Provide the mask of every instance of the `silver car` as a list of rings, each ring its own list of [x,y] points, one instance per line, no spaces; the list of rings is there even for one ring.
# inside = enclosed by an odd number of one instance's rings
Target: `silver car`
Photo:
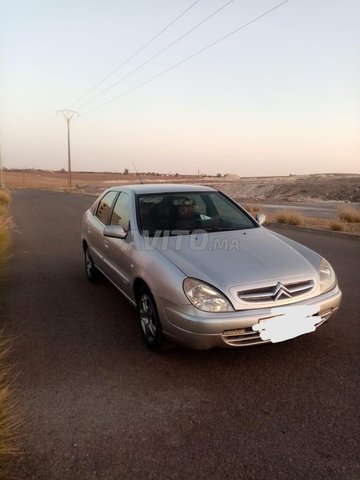
[[[341,301],[341,294],[334,271],[328,261],[310,249],[261,226],[265,219],[264,215],[257,215],[255,219],[240,206],[224,194],[210,187],[192,185],[150,184],[113,187],[105,191],[83,215],[82,240],[87,278],[93,283],[101,272],[136,308],[143,338],[147,346],[154,350],[161,350],[176,344],[196,349],[232,346],[236,347],[283,341],[314,331],[338,309]]]

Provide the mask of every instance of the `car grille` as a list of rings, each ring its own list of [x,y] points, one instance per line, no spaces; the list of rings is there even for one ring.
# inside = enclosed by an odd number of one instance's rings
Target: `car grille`
[[[314,280],[306,280],[306,281],[287,283],[282,284],[280,283],[266,287],[247,290],[237,292],[239,299],[246,302],[274,302],[280,300],[284,300],[287,298],[295,298],[310,292],[314,287]]]
[[[232,346],[247,346],[266,343],[270,341],[263,341],[260,337],[260,333],[256,332],[250,327],[242,329],[225,331],[222,333],[222,337],[225,343]]]

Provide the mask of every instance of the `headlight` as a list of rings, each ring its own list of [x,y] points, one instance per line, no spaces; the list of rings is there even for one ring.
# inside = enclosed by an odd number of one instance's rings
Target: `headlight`
[[[335,273],[328,261],[323,258],[322,259],[320,265],[319,276],[320,274],[320,289],[321,293],[324,293],[330,290],[335,286],[337,281]]]
[[[191,303],[200,310],[208,312],[223,312],[234,311],[232,306],[225,296],[213,287],[199,280],[191,278],[186,278],[183,283],[183,286],[185,294]]]

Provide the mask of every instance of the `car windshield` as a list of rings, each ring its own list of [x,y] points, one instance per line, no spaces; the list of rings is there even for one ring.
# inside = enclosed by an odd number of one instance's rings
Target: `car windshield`
[[[142,194],[137,196],[137,208],[139,228],[143,235],[152,237],[157,236],[184,235],[196,232],[213,232],[249,229],[258,227],[255,221],[237,205],[219,192],[204,192],[184,192],[149,194]]]

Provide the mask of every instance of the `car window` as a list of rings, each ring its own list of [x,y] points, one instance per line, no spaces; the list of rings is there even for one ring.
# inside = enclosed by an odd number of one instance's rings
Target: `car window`
[[[118,225],[122,226],[125,231],[128,231],[129,227],[130,215],[130,201],[129,196],[126,192],[121,192],[115,204],[111,218],[110,225]]]
[[[216,214],[221,218],[230,222],[237,219],[238,215],[238,209],[234,208],[234,205],[230,202],[222,195],[210,195],[211,200],[216,210]]]
[[[105,225],[107,225],[110,217],[112,205],[118,193],[119,192],[111,191],[106,194],[100,201],[96,212],[96,217]]]
[[[220,225],[221,225],[226,229],[232,230],[252,228],[256,228],[257,226],[253,219],[243,211],[243,210],[224,195],[220,193],[209,193],[209,199],[215,209],[220,221]]]
[[[216,231],[237,230],[252,228],[256,228],[256,223],[239,207],[232,202],[225,196],[217,192],[181,192],[179,193],[167,193],[139,195],[137,204],[139,223],[140,229],[145,236],[170,235],[188,234],[195,230],[202,230],[210,232]]]

